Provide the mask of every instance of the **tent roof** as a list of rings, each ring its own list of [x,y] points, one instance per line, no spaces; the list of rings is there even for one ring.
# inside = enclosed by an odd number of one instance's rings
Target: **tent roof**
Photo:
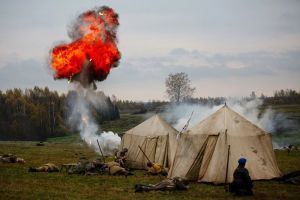
[[[155,115],[145,121],[133,128],[125,132],[125,134],[129,134],[143,136],[156,136],[167,135],[170,133],[177,133],[177,130],[175,129],[170,125],[163,119],[157,114],[155,114]]]
[[[194,126],[189,130],[188,129],[188,134],[200,134],[213,135],[217,135],[226,131],[227,129],[227,134],[233,136],[237,136],[241,137],[246,136],[253,136],[262,135],[266,134],[266,132],[249,121],[231,109],[226,105],[224,105],[224,106],[214,113],[199,123]]]

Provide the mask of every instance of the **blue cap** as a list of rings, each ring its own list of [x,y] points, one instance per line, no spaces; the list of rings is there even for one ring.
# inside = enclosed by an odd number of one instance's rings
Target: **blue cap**
[[[238,161],[239,164],[244,165],[245,164],[247,160],[244,158],[240,158]]]

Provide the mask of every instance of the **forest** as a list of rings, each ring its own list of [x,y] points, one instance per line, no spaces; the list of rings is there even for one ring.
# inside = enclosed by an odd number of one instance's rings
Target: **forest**
[[[23,90],[15,88],[0,92],[0,140],[31,140],[42,141],[52,137],[64,136],[76,133],[76,130],[66,122],[72,106],[70,99],[74,99],[78,94],[74,91],[70,91],[65,94],[60,94],[56,91],[51,91],[47,88],[34,87],[33,89],[27,89]],[[104,122],[119,119],[121,114],[143,114],[149,112],[163,112],[165,107],[171,102],[167,101],[159,101],[137,102],[125,100],[118,100],[108,97],[102,92],[96,92],[96,98],[104,99],[106,107],[98,107],[91,103],[88,105],[96,122],[100,124]],[[258,97],[253,91],[248,97],[244,97],[245,100],[250,100],[254,98],[258,98],[263,100],[263,106],[274,105],[281,105],[300,104],[300,92],[289,89],[284,90],[278,90],[274,91],[274,95],[269,97],[262,94]],[[222,97],[200,97],[196,98],[183,99],[182,102],[194,104],[211,105],[219,105],[225,102],[226,98]]]
[[[43,88],[35,87],[32,89],[25,89],[24,91],[20,89],[12,89],[5,92],[0,91],[0,140],[44,140],[50,137],[65,136],[65,135],[74,133],[74,129],[68,125],[67,120],[68,115],[71,109],[70,99],[76,98],[77,93],[74,91],[70,91],[66,94],[60,94],[56,91],[50,91],[47,87]],[[89,106],[98,124],[106,120],[113,120],[119,118],[119,112],[116,106],[111,102],[110,98],[105,96],[103,92],[97,92],[96,94],[98,98],[104,99],[106,105],[104,110],[102,107],[97,107],[90,103]]]

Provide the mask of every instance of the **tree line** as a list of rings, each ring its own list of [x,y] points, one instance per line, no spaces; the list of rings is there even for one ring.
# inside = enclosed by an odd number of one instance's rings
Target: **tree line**
[[[70,91],[66,94],[60,94],[56,91],[50,91],[47,87],[43,88],[35,87],[32,89],[11,89],[4,92],[0,91],[0,140],[44,140],[50,137],[64,136],[75,132],[74,127],[70,127],[66,122],[72,106],[70,99],[75,99],[78,94],[74,91]],[[104,109],[91,103],[89,105],[92,114],[96,122],[100,124],[105,121],[119,119],[121,115],[118,113],[141,114],[149,112],[163,112],[167,105],[173,101],[157,101],[139,102],[124,100],[117,100],[114,96],[113,101],[102,92],[96,92],[94,98],[101,98],[105,100],[106,105]],[[290,89],[284,90],[276,90],[273,96],[268,97],[262,94],[258,97],[253,91],[249,96],[243,99],[250,100],[257,98],[262,99],[265,105],[300,104],[300,92]],[[195,104],[210,105],[210,106],[223,104],[227,99],[223,97],[202,97],[196,98],[186,96],[183,98],[179,98],[180,102]],[[176,102],[177,98],[171,98]]]
[[[68,103],[67,99],[76,98],[77,93],[74,91],[70,91],[66,94],[60,94],[56,91],[50,91],[47,87],[43,88],[35,87],[32,89],[28,89],[22,90],[17,88],[8,90],[5,92],[0,91],[0,140],[44,140],[50,137],[64,136],[75,131],[70,127],[66,123],[68,115],[72,105]],[[97,122],[100,123],[106,120],[113,120],[119,118],[119,109],[111,101],[109,97],[105,97],[106,96],[100,92],[95,95],[104,97],[107,106],[105,110],[102,110],[98,107],[91,104],[89,106]]]

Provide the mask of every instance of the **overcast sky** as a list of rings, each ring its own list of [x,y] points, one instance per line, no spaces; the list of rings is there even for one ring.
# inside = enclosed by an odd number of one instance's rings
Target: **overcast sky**
[[[53,0],[49,1],[35,0],[1,0],[0,13],[0,89],[5,90],[9,88],[30,88],[34,86],[46,86],[64,93],[70,88],[66,80],[60,81],[53,81],[52,73],[47,63],[49,51],[56,44],[61,41],[70,41],[67,35],[67,27],[79,13],[97,6],[107,5],[113,8],[119,15],[120,26],[118,31],[119,45],[122,57],[119,67],[112,70],[106,81],[98,83],[98,90],[102,90],[109,95],[115,94],[119,99],[140,100],[151,100],[166,99],[164,82],[169,73],[186,72],[189,76],[196,90],[195,97],[220,96],[247,96],[253,91],[259,94],[272,95],[274,90],[290,88],[300,91],[300,1],[294,0],[253,0],[245,1],[235,0],[211,1],[191,0],[187,1],[177,0],[112,0],[108,1],[82,0]]]

